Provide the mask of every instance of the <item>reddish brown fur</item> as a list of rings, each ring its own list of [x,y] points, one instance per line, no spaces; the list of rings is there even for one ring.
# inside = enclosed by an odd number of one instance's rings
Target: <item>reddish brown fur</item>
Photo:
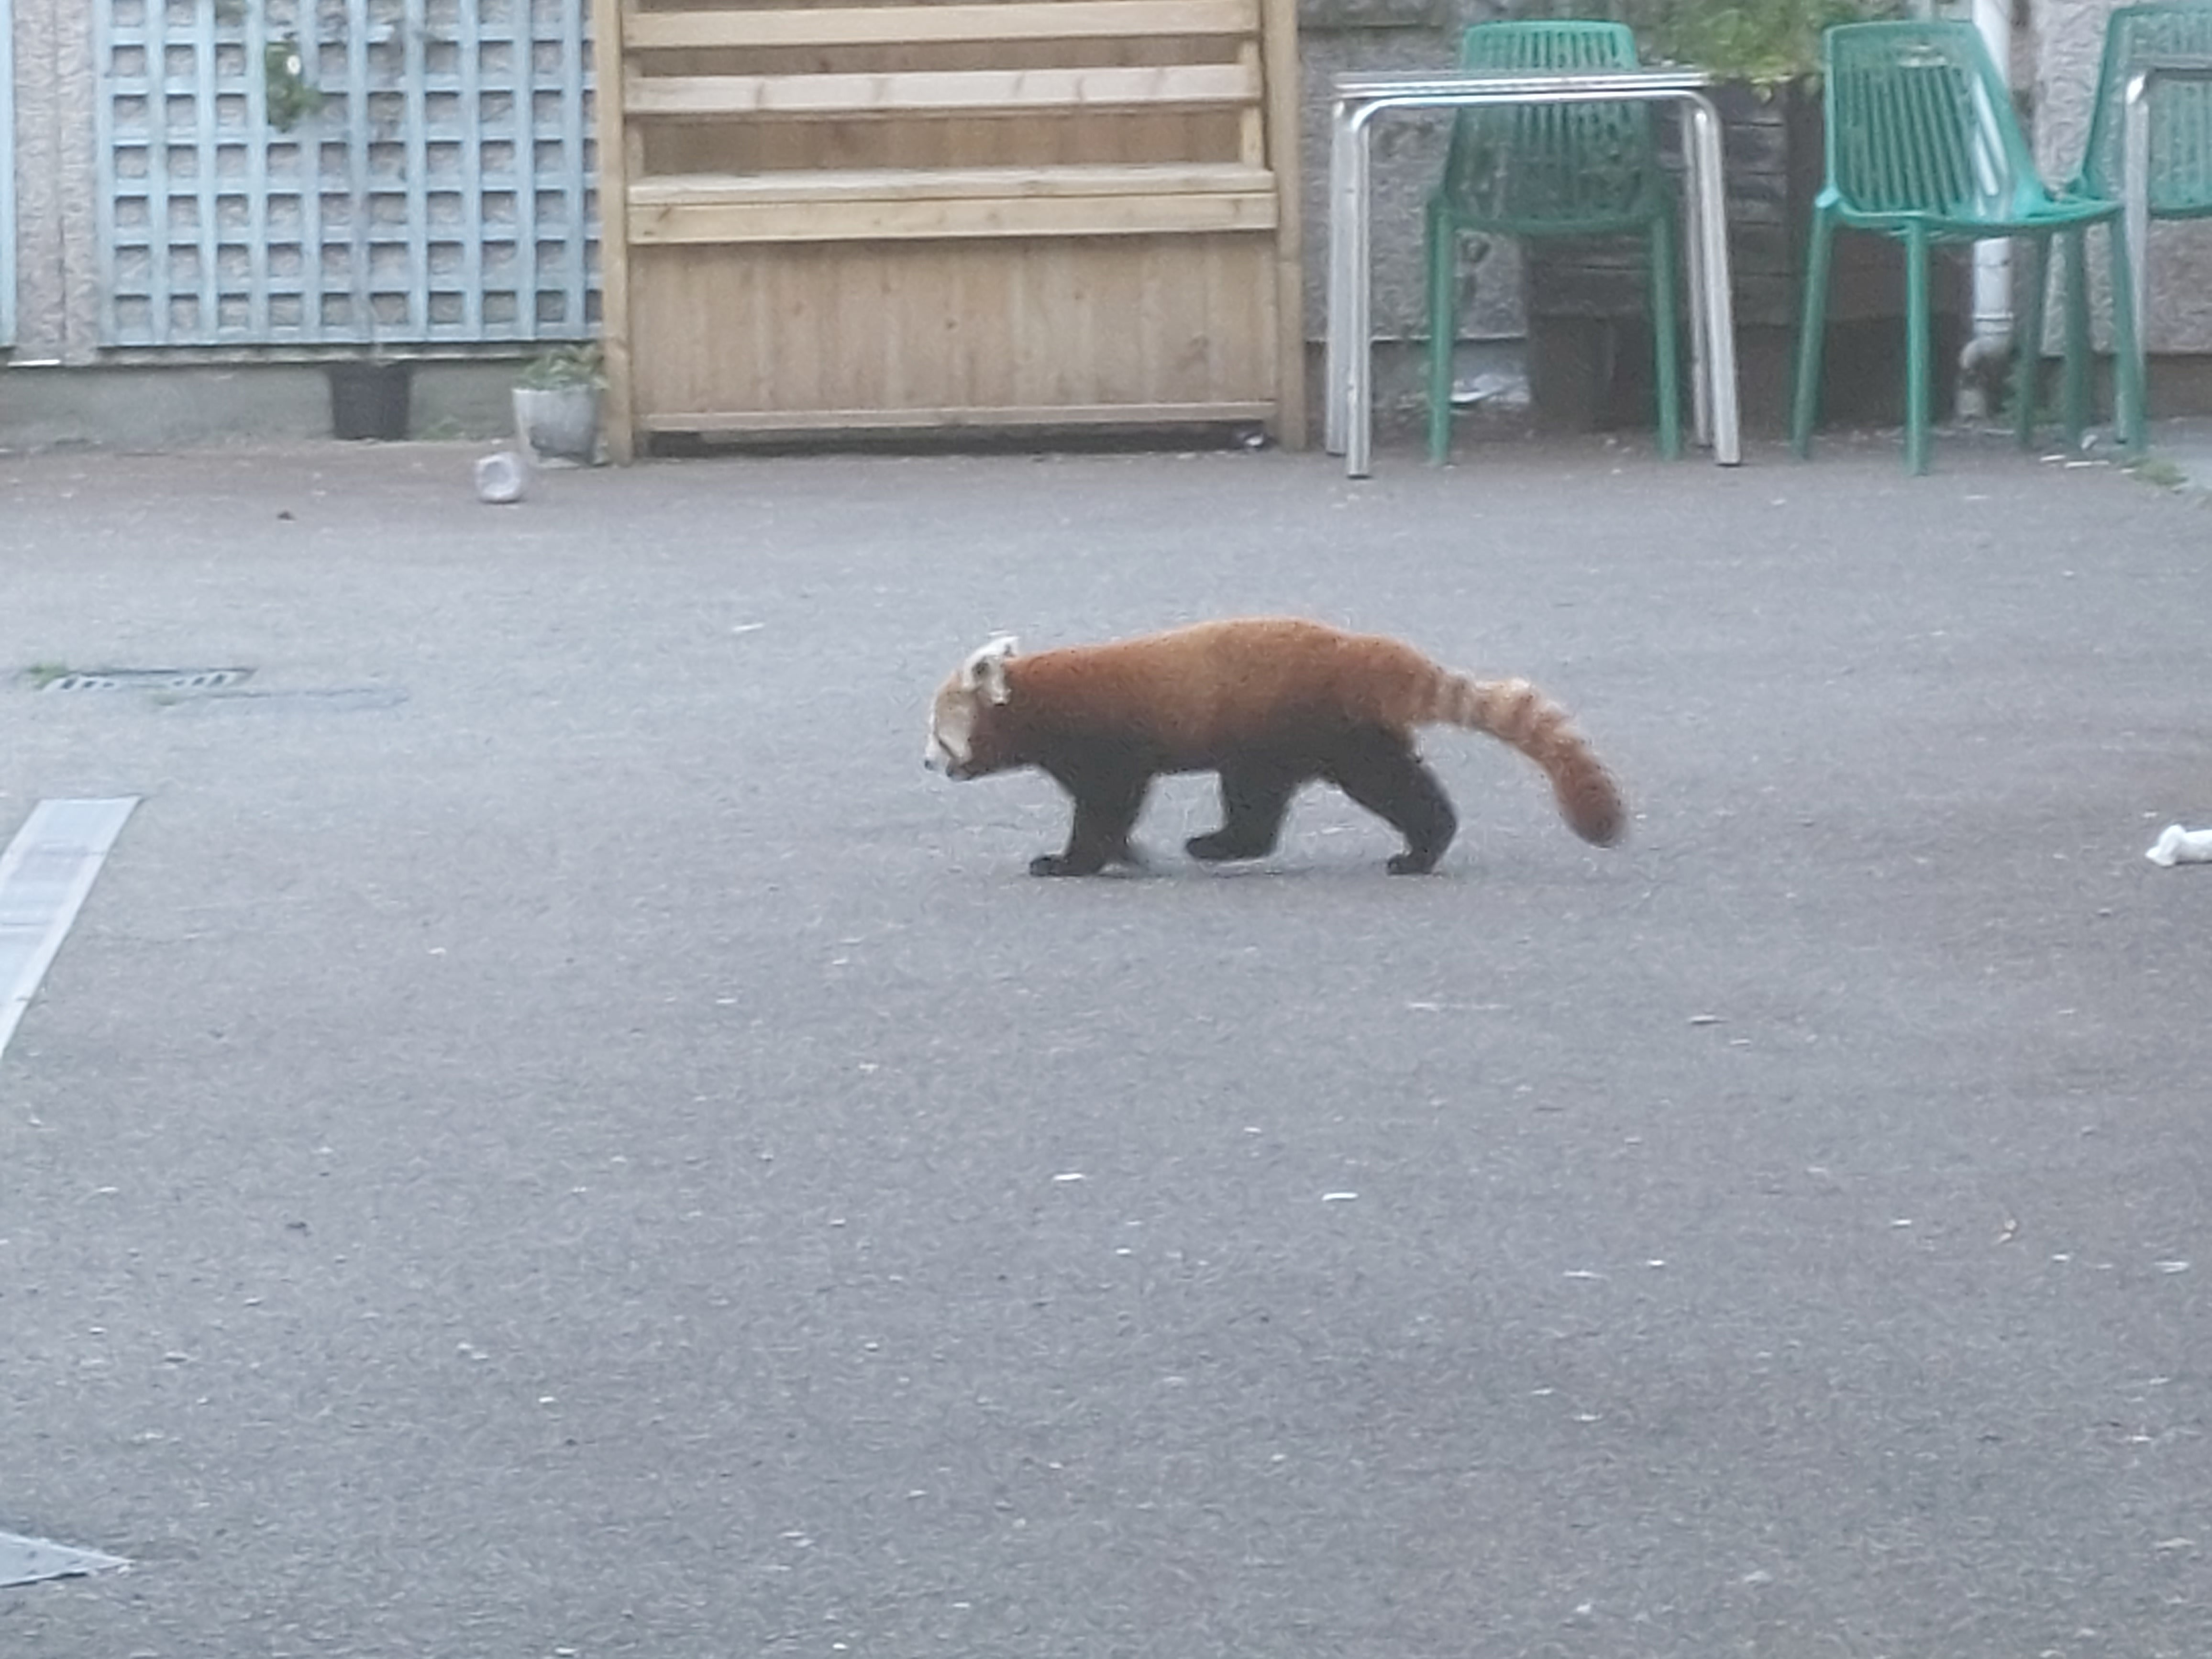
[[[1477,680],[1448,672],[1401,641],[1284,617],[1208,623],[1115,643],[1064,648],[1004,659],[1005,701],[994,703],[956,675],[938,695],[937,722],[956,709],[973,717],[963,777],[1032,764],[1055,776],[1077,798],[1077,824],[1067,854],[1035,865],[1043,873],[1083,873],[1127,852],[1127,831],[1152,775],[1209,769],[1222,772],[1228,823],[1190,845],[1200,858],[1252,857],[1271,847],[1291,790],[1308,778],[1327,778],[1406,831],[1410,848],[1393,868],[1427,869],[1449,841],[1456,823],[1438,785],[1412,754],[1413,732],[1423,724],[1449,723],[1490,732],[1528,755],[1548,773],[1567,823],[1587,841],[1610,845],[1625,830],[1625,809],[1613,781],[1560,708],[1524,682]]]

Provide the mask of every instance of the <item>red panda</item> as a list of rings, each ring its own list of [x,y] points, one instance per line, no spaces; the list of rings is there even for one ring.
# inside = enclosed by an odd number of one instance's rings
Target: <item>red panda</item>
[[[1210,622],[1114,643],[1019,654],[1012,636],[1000,636],[967,656],[934,696],[924,764],[958,781],[1031,765],[1051,775],[1073,798],[1073,823],[1065,850],[1031,861],[1036,876],[1089,876],[1112,862],[1139,863],[1128,838],[1154,776],[1208,769],[1218,773],[1224,818],[1220,828],[1185,842],[1190,856],[1207,862],[1260,858],[1273,849],[1293,793],[1308,781],[1325,780],[1400,830],[1407,845],[1387,864],[1394,875],[1430,872],[1454,838],[1458,820],[1442,786],[1414,751],[1414,728],[1441,722],[1491,733],[1527,755],[1547,773],[1565,822],[1587,842],[1610,846],[1626,828],[1620,790],[1564,710],[1523,680],[1479,680],[1444,670],[1406,643],[1290,617]]]

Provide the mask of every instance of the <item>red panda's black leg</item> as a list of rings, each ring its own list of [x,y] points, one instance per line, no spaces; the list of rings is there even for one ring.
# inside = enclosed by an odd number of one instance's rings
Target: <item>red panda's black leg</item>
[[[1389,859],[1387,867],[1391,874],[1426,873],[1433,868],[1456,834],[1456,815],[1440,782],[1414,753],[1408,739],[1389,730],[1368,728],[1347,736],[1323,775],[1356,803],[1384,818],[1406,836],[1407,850]]]
[[[1048,769],[1073,798],[1074,813],[1067,846],[1061,854],[1041,855],[1031,861],[1029,872],[1037,876],[1085,876],[1097,873],[1111,861],[1141,864],[1128,840],[1151,783],[1151,773],[1116,761],[1094,759]]]
[[[1186,841],[1185,850],[1192,857],[1206,862],[1262,858],[1274,848],[1293,793],[1304,778],[1295,771],[1268,762],[1251,761],[1224,764],[1219,775],[1224,821],[1218,830]]]

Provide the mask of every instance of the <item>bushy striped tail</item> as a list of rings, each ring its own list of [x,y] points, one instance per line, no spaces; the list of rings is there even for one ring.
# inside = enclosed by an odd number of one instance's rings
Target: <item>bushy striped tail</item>
[[[1439,681],[1429,721],[1451,724],[1492,735],[1528,756],[1549,776],[1562,816],[1577,836],[1594,845],[1610,846],[1620,840],[1626,830],[1626,809],[1617,785],[1563,708],[1522,679],[1487,680],[1447,673]]]

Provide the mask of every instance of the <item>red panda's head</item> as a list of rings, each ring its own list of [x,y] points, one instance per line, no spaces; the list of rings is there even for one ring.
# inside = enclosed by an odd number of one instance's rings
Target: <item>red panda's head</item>
[[[924,765],[957,781],[981,776],[1008,763],[993,742],[995,712],[1009,701],[1006,665],[1017,654],[1017,640],[1012,635],[1000,635],[969,654],[937,691],[933,705]]]

